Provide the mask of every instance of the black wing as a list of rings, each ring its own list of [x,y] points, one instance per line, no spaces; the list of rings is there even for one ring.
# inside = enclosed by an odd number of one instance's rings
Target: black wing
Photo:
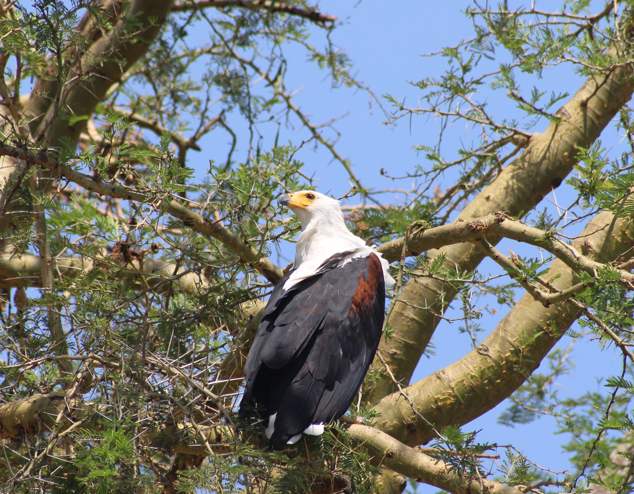
[[[361,384],[378,346],[384,315],[385,293],[381,263],[375,254],[366,257],[354,259],[340,268],[335,260],[325,263],[320,273],[297,284],[287,291],[276,289],[268,303],[247,359],[245,370],[246,388],[240,409],[241,414],[256,413],[265,418],[277,412],[272,440],[274,446],[283,446],[290,437],[301,432],[312,423],[328,422],[344,414]],[[285,284],[283,279],[277,288]]]

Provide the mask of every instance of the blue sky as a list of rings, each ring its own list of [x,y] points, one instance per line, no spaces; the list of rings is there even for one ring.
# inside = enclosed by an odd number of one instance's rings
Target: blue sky
[[[378,95],[390,94],[413,105],[420,93],[410,82],[442,72],[445,68],[443,59],[421,56],[472,35],[470,20],[461,13],[470,2],[453,0],[440,8],[437,3],[408,0],[389,2],[375,0],[349,1],[320,1],[321,10],[338,16],[340,26],[331,34],[335,44],[345,51],[352,60],[354,74]],[[385,115],[364,92],[347,89],[333,89],[326,75],[306,60],[305,52],[293,49],[289,53],[289,76],[287,88],[294,94],[295,100],[316,124],[340,117],[335,125],[340,133],[336,149],[350,161],[363,184],[371,188],[385,188],[393,185],[378,173],[382,167],[393,175],[402,175],[417,165],[425,165],[424,156],[416,152],[415,145],[433,144],[438,131],[437,122],[426,118],[400,121],[394,125],[385,125]],[[554,420],[546,418],[512,428],[497,424],[497,416],[507,406],[503,403],[494,410],[464,427],[465,430],[480,430],[479,440],[513,444],[532,460],[555,471],[564,470],[569,463],[559,447],[567,438],[555,434]],[[572,355],[574,371],[558,383],[561,394],[575,396],[601,387],[600,378],[616,374],[621,359],[613,349],[601,350],[597,343],[585,340],[575,345]],[[417,380],[458,359],[472,348],[468,336],[458,332],[454,325],[442,323],[433,338],[434,355],[421,360],[413,378]],[[308,145],[296,155],[305,162],[305,172],[313,177],[319,190],[337,196],[349,190],[349,180],[344,170],[322,149]],[[569,67],[550,71],[539,84],[541,88],[553,91],[576,90],[581,81]],[[451,128],[449,146],[478,139],[471,128],[460,123]],[[297,143],[310,135],[297,123],[293,128],[282,128],[281,141]],[[510,115],[514,110],[511,103],[495,94],[489,94],[491,109],[499,115]],[[480,323],[484,328],[483,338],[506,313],[503,308],[494,315],[486,314]],[[225,135],[215,134],[204,143],[204,150],[210,150],[226,141]],[[570,199],[570,192],[563,187],[557,190],[556,201],[564,205]],[[542,203],[552,208],[555,200],[551,193]],[[482,270],[491,272],[496,269],[489,263],[483,263]],[[566,336],[558,347],[567,347],[572,341]],[[213,156],[203,151],[199,157],[203,162]],[[421,487],[418,492],[435,492],[433,488]],[[271,125],[271,135],[263,138],[271,139],[277,127]],[[612,131],[605,138],[615,140],[616,136]],[[502,251],[512,244],[503,242]],[[317,34],[314,39],[320,42],[324,39]],[[521,246],[513,249],[521,253]]]

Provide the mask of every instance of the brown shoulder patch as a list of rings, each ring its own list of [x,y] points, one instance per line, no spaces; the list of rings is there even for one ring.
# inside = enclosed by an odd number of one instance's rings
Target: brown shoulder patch
[[[372,253],[366,258],[368,268],[366,274],[359,277],[358,284],[356,289],[353,295],[350,310],[358,312],[364,308],[373,304],[377,295],[377,291],[382,275],[382,267],[378,256]]]

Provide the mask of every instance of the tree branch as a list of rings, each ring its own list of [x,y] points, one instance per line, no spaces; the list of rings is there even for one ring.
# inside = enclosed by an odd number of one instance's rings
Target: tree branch
[[[375,460],[380,464],[417,481],[426,483],[455,494],[525,494],[524,490],[487,479],[473,479],[462,477],[444,462],[406,445],[384,432],[375,428],[359,424],[353,424],[347,429],[350,436],[362,442],[365,447],[375,456]]]
[[[407,255],[417,255],[426,250],[459,243],[477,241],[491,237],[496,238],[507,238],[533,245],[544,249],[563,261],[571,268],[581,270],[593,275],[599,270],[607,267],[607,265],[596,261],[582,254],[571,245],[557,239],[554,232],[542,230],[508,218],[505,214],[499,212],[468,221],[460,220],[450,224],[427,229],[421,228],[405,238],[401,238],[387,243],[378,248],[385,258],[391,261],[399,259],[403,253]],[[616,267],[612,267],[623,280],[630,283],[634,281],[634,275]]]
[[[601,469],[597,474],[597,479],[602,480],[605,478],[609,479],[615,475],[617,475],[623,479],[620,490],[615,491],[598,483],[590,483],[588,490],[588,494],[624,494],[632,490],[634,480],[634,436],[631,432],[625,435],[623,439],[614,450],[610,453],[609,458],[610,462]]]
[[[198,151],[202,151],[195,139],[189,139],[181,135],[166,128],[159,123],[158,119],[151,119],[135,112],[129,112],[122,108],[116,108],[112,110],[124,118],[135,123],[140,127],[150,130],[159,136],[165,134],[181,149],[192,149]],[[217,119],[214,119],[214,124],[217,123]]]
[[[121,15],[123,10],[122,5],[124,0],[95,0],[84,16],[79,22],[76,29],[83,43],[72,42],[65,48],[62,59],[71,63],[77,62],[81,55],[81,49],[86,47],[86,43],[90,45],[106,34],[104,21],[108,24],[115,24]],[[37,78],[30,94],[24,104],[24,115],[32,132],[36,131],[47,110],[59,94],[59,86],[62,81],[58,75],[60,69],[58,65],[60,61],[57,57],[51,58],[45,71],[46,76]]]
[[[203,275],[189,271],[185,268],[174,263],[153,259],[146,256],[142,260],[132,259],[123,266],[109,257],[93,259],[85,257],[56,257],[55,268],[65,276],[72,277],[87,274],[97,266],[108,268],[114,266],[120,269],[120,273],[136,278],[142,276],[146,278],[147,286],[160,289],[161,285],[169,286],[174,285],[179,289],[187,293],[197,293],[208,286],[208,282]],[[39,256],[28,254],[21,254],[13,256],[0,256],[0,287],[42,287],[41,276],[42,262]]]
[[[538,277],[538,281],[554,291],[546,292],[530,282],[526,278],[520,271],[517,264],[497,250],[495,247],[488,245],[486,247],[490,257],[499,265],[514,279],[518,281],[521,285],[535,300],[540,300],[547,308],[553,300],[560,301],[565,299],[569,299],[571,303],[582,309],[584,315],[597,324],[608,337],[620,348],[622,353],[625,355],[634,363],[634,355],[629,349],[627,344],[606,324],[600,319],[592,314],[587,306],[576,300],[571,297],[580,290],[586,287],[588,283],[578,283],[563,291],[554,290],[551,284]]]
[[[196,1],[192,0],[179,2],[172,7],[172,12],[178,12],[195,10],[212,7],[217,9],[232,8],[241,8],[256,11],[262,10],[277,13],[283,13],[307,19],[318,24],[330,25],[336,21],[336,17],[321,12],[315,8],[310,6],[303,7],[282,2],[267,0],[208,0]]]
[[[569,300],[547,306],[527,293],[514,307],[488,338],[474,350],[457,362],[406,388],[382,399],[374,408],[378,415],[375,426],[409,445],[421,444],[433,437],[433,428],[440,429],[448,425],[462,425],[490,410],[510,395],[532,374],[550,350],[583,311]],[[582,245],[591,257],[607,263],[621,255],[631,256],[631,246],[634,242],[634,221],[630,218],[615,218],[610,212],[603,212],[588,224],[581,240],[575,242],[578,250]],[[556,259],[542,278],[556,290],[565,291],[578,282],[575,272],[562,261]]]
[[[109,34],[98,38],[79,59],[79,63],[74,68],[67,82],[61,89],[57,89],[56,83],[44,83],[44,87],[31,95],[38,100],[38,104],[34,104],[30,111],[39,114],[33,117],[38,120],[41,113],[45,113],[39,122],[37,129],[32,128],[33,139],[44,147],[57,149],[75,144],[85,124],[85,119],[73,123],[72,117],[89,117],[94,111],[98,103],[102,101],[110,87],[119,81],[126,70],[146,53],[151,43],[159,33],[172,6],[173,0],[134,0],[125,16],[119,20]],[[0,163],[0,217],[4,215],[7,203],[24,176],[26,165],[18,160],[7,159]],[[60,92],[59,97],[53,99],[51,92]],[[117,2],[104,2],[105,5],[114,6]],[[52,102],[47,106],[47,99]]]
[[[0,405],[0,438],[16,438],[25,433],[33,433],[42,431],[49,422],[51,417],[55,416],[65,405],[64,398],[66,392],[60,391],[43,394],[35,394],[30,397]]]
[[[283,99],[288,109],[293,112],[300,121],[309,131],[315,140],[327,149],[335,161],[340,163],[348,175],[350,180],[359,193],[367,196],[367,190],[355,174],[349,161],[342,156],[331,142],[327,140],[319,130],[317,126],[313,124],[301,109],[295,103],[291,95],[285,90],[280,81],[273,78],[251,60],[246,59],[239,54],[225,41],[225,46],[232,56],[242,64],[249,67],[273,89],[276,95]]]
[[[558,112],[559,119],[553,122],[540,134],[532,135],[524,152],[514,161],[462,211],[458,218],[467,221],[501,210],[514,217],[521,217],[538,204],[547,193],[560,185],[576,164],[578,149],[589,147],[616,114],[631,97],[634,90],[634,74],[631,63],[616,68],[607,76],[590,77],[578,91]],[[380,350],[387,363],[402,382],[408,382],[445,309],[458,292],[459,286],[437,279],[414,276],[401,290],[386,325],[396,330],[390,338],[382,340]],[[472,244],[458,244],[428,252],[431,259],[444,256],[446,268],[452,271],[473,271],[486,255],[484,249]],[[379,376],[366,390],[366,400],[374,403],[397,388],[375,360],[373,367]],[[501,237],[493,235],[487,239],[494,246]]]
[[[230,249],[244,262],[250,265],[274,284],[282,278],[282,271],[266,257],[257,252],[228,230],[219,221],[210,221],[183,204],[175,200],[166,199],[160,203],[160,208],[182,221],[187,226],[200,233],[217,239]],[[33,154],[21,148],[17,148],[0,143],[0,156],[6,155],[16,157],[28,163],[39,165],[76,183],[87,190],[103,195],[137,202],[152,203],[155,198],[150,195],[118,184],[114,182],[105,182],[76,171],[69,167],[58,163],[45,152]]]
[[[59,308],[59,304],[54,301],[55,297],[54,274],[55,260],[50,251],[50,245],[46,218],[44,209],[38,204],[36,207],[37,242],[40,256],[40,276],[42,283],[43,292],[51,298],[46,302],[47,316],[47,324],[52,340],[52,349],[55,354],[60,355],[64,355],[68,354],[68,346],[61,319]],[[61,372],[68,374],[72,371],[72,367],[67,360],[60,360],[56,362]]]
[[[98,103],[102,101],[112,85],[118,83],[125,72],[146,53],[150,45],[158,35],[172,7],[173,0],[134,0],[128,11],[117,23],[110,34],[100,38],[87,49],[75,70],[75,78],[71,78],[62,91],[59,105],[52,105],[34,135],[36,139],[41,135],[43,144],[48,147],[59,147],[64,139],[73,143],[77,142],[78,137],[85,124],[85,120],[75,123],[71,123],[70,117],[88,117],[93,114]]]

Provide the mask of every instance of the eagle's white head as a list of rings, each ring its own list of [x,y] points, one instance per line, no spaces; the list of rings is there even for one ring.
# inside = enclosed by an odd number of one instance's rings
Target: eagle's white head
[[[328,223],[345,227],[345,223],[339,202],[335,199],[318,192],[309,190],[304,190],[296,192],[290,193],[281,198],[280,203],[291,208],[305,228],[311,223]]]
[[[348,230],[339,202],[335,199],[318,192],[309,190],[304,190],[290,193],[280,199],[281,204],[288,206],[296,215],[301,222],[303,228],[296,245],[295,269],[284,285],[284,289],[288,289],[296,283],[315,274],[321,265],[331,256],[343,253],[349,253],[349,260],[355,257],[364,257],[372,253],[378,254],[383,267],[386,286],[390,286],[395,283],[388,271],[389,264],[373,247],[367,246],[365,241]]]

